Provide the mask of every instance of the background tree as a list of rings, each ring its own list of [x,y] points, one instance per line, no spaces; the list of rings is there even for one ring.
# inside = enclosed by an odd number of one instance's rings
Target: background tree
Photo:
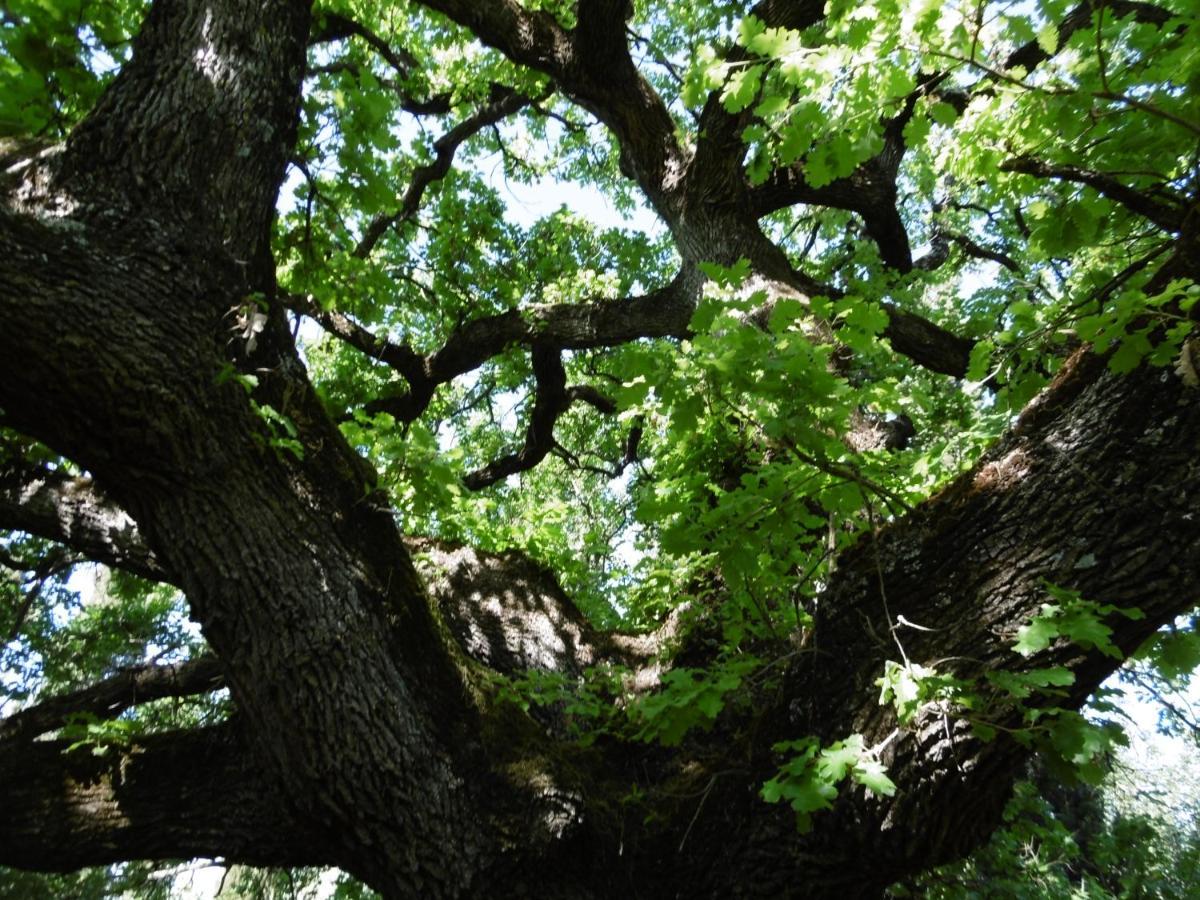
[[[1098,778],[1119,731],[1075,711],[1128,652],[1181,672],[1198,654],[1192,630],[1155,631],[1195,606],[1200,565],[1194,486],[1200,473],[1196,343],[1198,71],[1194,11],[1185,3],[896,4],[547,2],[212,0],[64,4],[22,0],[4,7],[0,240],[0,524],[14,533],[3,545],[6,689],[17,706],[0,723],[0,863],[37,870],[205,856],[253,866],[336,865],[388,896],[864,896],[978,845],[994,827],[1032,750],[1060,769]],[[655,216],[662,226],[639,234],[562,210],[524,226],[507,215],[500,184],[549,174]],[[82,601],[65,579],[80,561],[102,562],[114,575]],[[297,347],[302,318],[328,335]]]

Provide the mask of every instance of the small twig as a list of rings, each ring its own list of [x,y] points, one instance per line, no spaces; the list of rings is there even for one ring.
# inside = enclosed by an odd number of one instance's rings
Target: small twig
[[[680,842],[677,852],[682,853],[685,844],[711,791],[720,773],[712,775],[701,797],[701,798]]]
[[[921,626],[909,621],[906,617],[900,614],[895,618],[898,624],[924,632],[936,632],[943,629]]]
[[[900,653],[905,666],[910,666],[910,662],[902,644],[897,634],[897,629],[891,615],[886,595],[885,582],[882,564],[878,549],[878,529],[875,522],[873,506],[868,499],[867,502],[868,519],[872,534],[871,544],[881,599],[888,625],[888,629]]]

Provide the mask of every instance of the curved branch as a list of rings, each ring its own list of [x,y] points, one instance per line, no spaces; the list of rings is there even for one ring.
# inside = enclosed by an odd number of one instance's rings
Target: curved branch
[[[407,77],[419,64],[416,58],[403,47],[395,48],[378,34],[358,21],[343,14],[331,12],[322,12],[315,15],[308,42],[310,46],[315,44],[347,39],[354,36],[359,37],[373,49],[402,77]]]
[[[3,742],[0,746],[0,794],[4,799],[4,815],[0,817],[0,864],[40,871],[61,871],[138,859],[222,858],[254,865],[295,866],[330,861],[329,841],[322,841],[310,824],[298,819],[282,801],[277,787],[254,766],[254,756],[233,725],[228,723],[201,730],[150,736],[123,750],[111,745],[104,756],[95,756],[84,750],[66,753],[66,741]]]
[[[896,173],[905,148],[901,137],[889,138],[879,155],[863,163],[850,175],[817,188],[811,187],[800,164],[774,171],[762,185],[748,192],[752,214],[757,218],[798,203],[835,208],[857,213],[862,219],[868,234],[876,243],[881,257],[886,264],[902,272],[911,270],[913,263],[907,231],[897,209]]]
[[[951,232],[946,236],[961,248],[968,255],[974,258],[987,260],[998,263],[1010,271],[1019,274],[1023,268],[1013,258],[1002,252],[989,249],[979,244],[967,235]]]
[[[113,718],[131,707],[162,698],[192,696],[211,692],[223,686],[223,671],[216,657],[201,657],[177,664],[139,666],[123,670],[111,678],[70,693],[50,698],[33,706],[23,709],[0,721],[0,741],[28,740],[61,727],[72,713],[88,713],[103,718]]]
[[[88,559],[106,564],[155,581],[171,580],[154,555],[144,543],[131,516],[102,494],[88,478],[71,476],[17,459],[10,459],[0,465],[0,528],[23,531],[61,543]]]
[[[434,142],[435,159],[431,163],[418,167],[414,172],[399,209],[395,213],[377,215],[368,225],[361,240],[354,250],[353,255],[360,258],[367,257],[387,230],[413,217],[417,212],[425,192],[430,185],[444,178],[449,171],[455,154],[462,143],[479,132],[536,101],[536,100],[502,87],[496,92],[493,100],[474,114],[461,122]]]
[[[657,211],[669,219],[678,215],[678,188],[689,156],[677,139],[674,121],[665,103],[635,68],[625,40],[623,27],[628,4],[622,0],[602,0],[581,4],[578,28],[568,32],[546,11],[526,9],[514,0],[421,0],[422,6],[440,12],[516,62],[551,76],[566,93],[604,122],[618,139],[627,170],[638,182]]]
[[[1080,168],[1070,165],[1055,164],[1030,156],[1023,156],[1004,161],[1000,165],[1001,171],[1015,172],[1041,178],[1051,178],[1087,185],[1105,197],[1148,219],[1163,230],[1173,233],[1181,232],[1186,212],[1154,199],[1142,192],[1123,184],[1114,177],[1105,173]]]
[[[469,490],[481,490],[513,474],[532,469],[555,449],[554,426],[575,400],[582,400],[605,414],[616,413],[616,404],[591,386],[566,386],[566,374],[559,348],[537,343],[531,353],[534,374],[537,386],[534,405],[527,428],[524,446],[516,453],[508,454],[464,476],[464,483]]]
[[[802,160],[790,166],[773,171],[764,183],[749,192],[749,204],[756,219],[797,202],[856,212],[862,219],[867,232],[877,246],[885,264],[902,272],[911,271],[913,264],[910,240],[898,207],[897,175],[906,149],[903,130],[912,118],[919,98],[934,92],[947,76],[936,73],[918,76],[916,88],[905,97],[897,115],[881,120],[883,147],[874,157],[863,162],[849,175],[816,189],[809,184]]]

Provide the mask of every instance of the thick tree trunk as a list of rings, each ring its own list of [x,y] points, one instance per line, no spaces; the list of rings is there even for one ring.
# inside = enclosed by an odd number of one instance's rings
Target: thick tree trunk
[[[135,48],[135,58],[62,152],[33,164],[10,188],[0,236],[4,259],[0,303],[3,409],[11,422],[89,469],[112,497],[133,515],[163,568],[175,574],[221,661],[263,775],[294,812],[349,869],[396,894],[457,895],[467,889],[482,843],[471,802],[444,749],[462,721],[463,695],[440,633],[389,513],[361,500],[367,491],[349,452],[303,382],[293,348],[277,332],[266,335],[253,363],[271,368],[272,401],[308,430],[325,428],[330,449],[292,466],[279,458],[240,387],[218,377],[230,354],[230,319],[251,293],[272,291],[267,241],[277,187],[292,139],[308,21],[303,3],[225,1],[155,3]],[[451,714],[449,726],[436,727],[430,710]]]

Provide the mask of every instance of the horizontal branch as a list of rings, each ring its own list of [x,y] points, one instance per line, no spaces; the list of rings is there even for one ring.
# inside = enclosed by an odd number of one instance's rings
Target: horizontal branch
[[[392,345],[359,326],[336,324],[327,313],[324,318],[337,328],[330,333],[379,360],[388,363],[408,381],[409,392],[380,398],[365,406],[368,413],[386,412],[405,422],[419,417],[431,400],[436,387],[474,369],[513,346],[533,347],[535,343],[564,350],[617,346],[640,338],[685,337],[694,307],[694,279],[681,273],[669,285],[645,295],[619,299],[600,299],[577,304],[534,306],[474,320],[455,329],[440,350],[422,356],[414,353],[408,345]],[[310,301],[292,306],[303,313],[313,306]]]
[[[1182,230],[1185,211],[1155,199],[1145,193],[1129,187],[1110,175],[1069,165],[1055,164],[1030,156],[1023,156],[1004,161],[1000,165],[1000,170],[1030,175],[1041,178],[1050,178],[1082,184],[1092,188],[1105,197],[1148,219],[1162,229],[1172,233],[1177,233]]]
[[[616,346],[639,339],[671,337],[682,339],[690,335],[689,327],[703,281],[693,269],[685,268],[666,286],[648,294],[629,298],[592,300],[584,303],[535,306],[469,321],[455,329],[440,350],[421,356],[407,344],[396,344],[378,336],[340,313],[323,311],[311,298],[292,296],[286,300],[291,309],[314,318],[333,336],[397,371],[409,383],[407,392],[376,398],[363,407],[368,414],[386,413],[404,422],[416,420],[428,406],[437,387],[471,371],[513,346],[543,346],[566,351]],[[892,304],[883,304],[890,321],[885,333],[895,350],[930,370],[959,377],[966,373],[972,342]],[[837,294],[792,270],[784,276],[807,292]],[[578,388],[576,399],[592,402],[585,388]]]
[[[181,663],[140,666],[126,669],[101,682],[67,694],[53,697],[18,712],[0,721],[0,741],[28,740],[63,726],[71,714],[86,713],[102,718],[113,718],[131,707],[162,698],[195,696],[216,690],[224,684],[221,664],[213,657],[201,657]]]
[[[99,491],[89,478],[72,476],[18,459],[10,459],[0,464],[0,529],[22,531],[64,544],[84,557],[156,581],[169,580],[154,555],[144,543],[131,517]]]
[[[99,757],[82,748],[67,754],[65,741],[3,742],[0,746],[0,794],[4,799],[4,815],[0,817],[0,865],[43,871],[62,871],[139,859],[217,858],[261,866],[297,866],[331,862],[328,842],[315,835],[313,827],[291,814],[275,784],[257,770],[252,752],[230,723],[200,730],[149,736],[126,748],[111,746]]]

